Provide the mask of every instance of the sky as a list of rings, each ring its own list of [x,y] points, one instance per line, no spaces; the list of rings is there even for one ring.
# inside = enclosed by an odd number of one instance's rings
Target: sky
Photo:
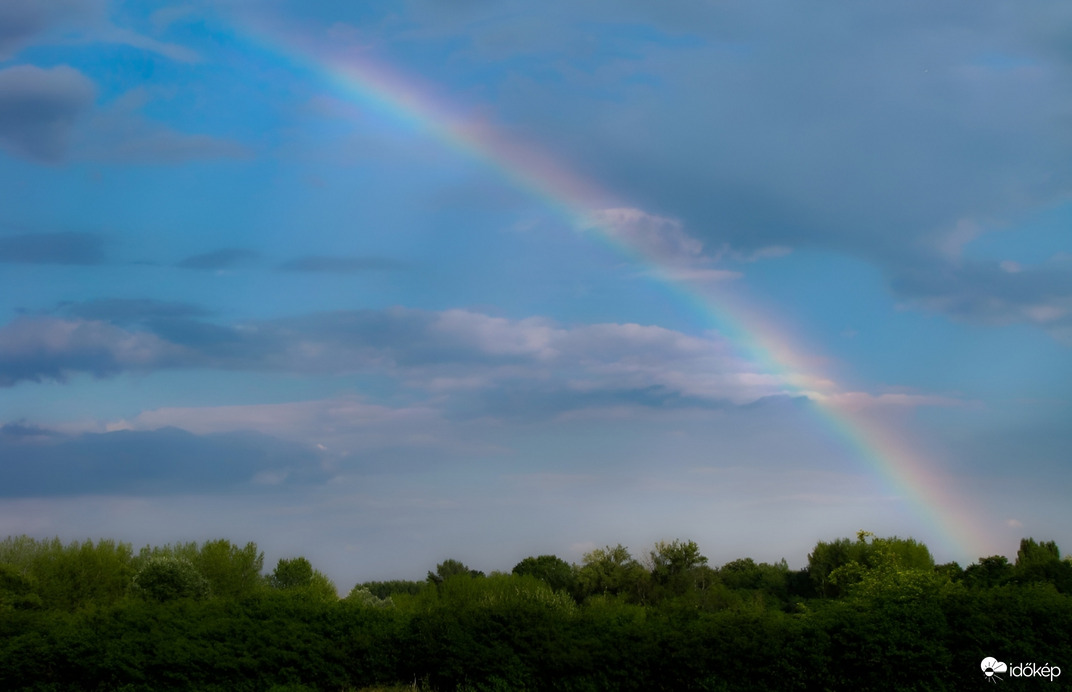
[[[260,545],[268,562],[304,554],[345,592],[355,581],[419,577],[447,557],[490,572],[548,552],[577,563],[592,548],[621,543],[642,558],[656,540],[694,539],[714,566],[745,556],[802,567],[815,544],[867,530],[925,541],[939,562],[1014,553],[1026,535],[1072,549],[1072,130],[1072,7],[1066,2],[832,2],[816,8],[785,0],[537,3],[514,0],[212,1],[29,0],[0,8],[0,534],[118,539],[140,545],[222,537]]]

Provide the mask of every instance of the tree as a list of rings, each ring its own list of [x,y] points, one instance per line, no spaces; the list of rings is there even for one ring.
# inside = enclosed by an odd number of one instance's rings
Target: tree
[[[39,608],[42,604],[41,598],[35,591],[33,580],[22,573],[15,567],[11,565],[0,563],[0,612],[12,609],[28,609]]]
[[[692,541],[681,541],[676,539],[671,542],[658,541],[649,553],[648,563],[652,585],[653,598],[679,597],[696,588],[704,589],[710,580],[711,570],[705,568],[709,559],[700,553],[698,545]]]
[[[122,599],[127,593],[135,570],[132,547],[128,544],[102,539],[95,543],[91,540],[75,541],[65,545],[57,538],[47,540],[22,542],[17,549],[25,573],[33,577],[45,607],[72,611],[90,604],[110,604]]]
[[[706,565],[709,559],[701,554],[697,544],[691,540],[683,542],[675,539],[671,542],[661,541],[657,542],[650,554],[653,575],[657,581],[664,583],[698,566]]]
[[[866,545],[862,541],[854,542],[847,538],[841,538],[828,543],[819,541],[808,557],[808,571],[817,591],[821,596],[828,597],[839,595],[839,589],[830,579],[830,575],[837,569],[847,564],[852,563],[862,564],[865,560]]]
[[[935,572],[940,575],[951,581],[958,581],[962,579],[964,574],[964,571],[956,561],[935,565]]]
[[[208,582],[193,565],[190,561],[181,558],[162,556],[149,558],[134,577],[132,583],[133,590],[145,598],[159,602],[165,602],[181,598],[203,599],[209,595],[210,591]]]
[[[603,594],[608,595],[623,595],[632,600],[639,602],[644,601],[648,591],[650,574],[631,556],[627,548],[619,544],[614,547],[609,546],[586,553],[583,557],[583,564],[577,573],[579,589],[583,596]]]
[[[396,594],[418,595],[429,583],[425,580],[420,581],[404,580],[391,580],[389,581],[371,581],[356,585],[354,588],[362,587],[366,589],[376,597],[382,599],[387,599]]]
[[[485,576],[483,572],[469,568],[463,563],[457,560],[452,559],[448,559],[443,562],[438,564],[434,573],[429,571],[427,577],[427,581],[434,585],[439,586],[447,579],[458,576],[468,576],[474,578]]]
[[[294,559],[281,558],[278,562],[276,567],[268,578],[268,582],[271,587],[282,590],[304,587],[311,584],[314,570],[310,562],[304,557],[292,558]]]
[[[808,571],[819,594],[826,597],[843,595],[847,587],[856,581],[868,570],[892,562],[900,569],[934,571],[934,561],[927,547],[911,538],[903,539],[898,537],[880,538],[867,531],[859,531],[855,542],[843,537],[830,543],[819,542],[808,558]]]
[[[1026,568],[1036,565],[1046,565],[1060,560],[1060,551],[1055,542],[1051,541],[1038,542],[1032,538],[1023,538],[1017,553],[1015,566],[1019,568]]]
[[[289,559],[281,558],[267,581],[272,588],[293,593],[295,595],[311,598],[315,600],[338,600],[338,593],[334,584],[328,577],[312,567],[311,563],[304,557]]]
[[[1025,538],[1021,540],[1015,564],[1012,571],[1012,578],[1019,583],[1048,582],[1064,593],[1072,593],[1072,564],[1062,561],[1058,547],[1054,541],[1037,542],[1032,538]]]
[[[233,599],[250,595],[263,586],[262,574],[264,554],[258,551],[255,543],[249,542],[242,549],[224,538],[212,541],[206,541],[199,549],[193,563],[208,580],[213,596]]]
[[[359,587],[369,589],[369,592],[378,599],[384,599],[389,598],[399,593],[405,593],[409,596],[416,596],[424,589],[428,588],[428,581],[424,580],[417,582],[409,580],[392,580],[388,582],[363,582],[353,588]]]
[[[353,603],[366,607],[375,608],[383,608],[392,606],[393,602],[390,596],[381,598],[372,593],[370,589],[365,586],[359,584],[354,586],[344,600]]]
[[[0,542],[0,563],[16,566],[25,573],[30,570],[36,558],[40,553],[46,541],[40,541],[23,534],[16,536],[9,536]],[[58,542],[58,538],[53,540]]]
[[[528,557],[514,566],[512,573],[519,576],[528,575],[538,578],[547,584],[555,591],[564,590],[571,593],[576,589],[577,579],[573,566],[554,555],[541,555],[537,557]]]
[[[970,565],[964,570],[962,581],[970,587],[987,588],[998,586],[1007,582],[1012,577],[1012,567],[1005,556],[998,555],[980,558],[978,562]]]

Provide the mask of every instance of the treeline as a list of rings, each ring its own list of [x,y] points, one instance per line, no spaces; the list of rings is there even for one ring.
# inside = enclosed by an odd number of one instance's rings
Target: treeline
[[[817,543],[804,570],[742,558],[714,568],[693,541],[660,542],[639,558],[620,545],[591,551],[578,566],[551,555],[526,557],[508,573],[483,574],[453,559],[439,564],[422,580],[363,583],[341,598],[330,580],[303,557],[282,559],[268,573],[256,544],[236,545],[225,539],[132,550],[131,545],[107,540],[69,543],[18,536],[0,541],[0,690],[159,690],[342,691],[389,687],[429,690],[954,690],[985,683],[981,660],[1072,666],[1072,564],[1053,543],[1024,539],[1013,563],[1001,556],[985,557],[964,569],[954,563],[936,565],[926,546],[911,539],[881,538],[862,531],[855,537]]]

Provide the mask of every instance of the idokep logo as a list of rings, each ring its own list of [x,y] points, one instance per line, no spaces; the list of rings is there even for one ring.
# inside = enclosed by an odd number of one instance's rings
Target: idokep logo
[[[992,657],[987,657],[982,660],[981,665],[981,669],[989,682],[993,682],[1001,679],[1000,673],[1005,673],[1007,670],[1007,664],[998,661]]]
[[[1015,664],[1011,666],[992,657],[982,659],[980,666],[988,682],[996,682],[1003,679],[1000,674],[1005,673],[1014,678],[1027,677],[1036,677],[1047,678],[1052,682],[1061,675],[1061,669],[1056,666],[1051,666],[1047,663],[1040,666],[1034,663],[1025,663]]]

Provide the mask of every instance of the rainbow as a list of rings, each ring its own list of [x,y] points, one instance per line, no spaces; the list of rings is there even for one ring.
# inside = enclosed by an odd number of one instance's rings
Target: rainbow
[[[645,266],[685,300],[694,305],[743,356],[765,374],[787,384],[784,394],[808,397],[833,436],[888,483],[894,496],[907,501],[926,524],[935,529],[946,553],[969,561],[994,549],[968,505],[951,488],[953,482],[936,472],[934,466],[900,434],[870,419],[846,403],[847,398],[834,382],[813,372],[790,338],[761,317],[761,312],[713,283],[682,278],[671,263],[600,219],[602,209],[629,209],[615,196],[542,151],[510,137],[490,123],[468,116],[435,96],[433,90],[375,60],[363,50],[335,56],[291,26],[284,32],[243,20],[241,37],[271,56],[280,57],[326,81],[336,93],[361,106],[375,110],[434,139],[468,158],[478,160],[565,217],[568,221]]]

